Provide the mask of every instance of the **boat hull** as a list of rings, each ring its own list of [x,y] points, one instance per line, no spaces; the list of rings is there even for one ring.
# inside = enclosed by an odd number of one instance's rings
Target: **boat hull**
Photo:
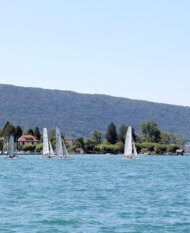
[[[121,160],[136,160],[140,158],[137,157],[125,157],[121,158]]]

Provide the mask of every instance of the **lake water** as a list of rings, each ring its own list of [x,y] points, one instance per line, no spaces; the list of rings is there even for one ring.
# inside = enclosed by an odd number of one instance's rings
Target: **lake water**
[[[120,160],[120,156],[75,156],[70,160],[41,160],[39,156],[22,156],[22,158],[17,160],[6,160],[0,159],[0,232],[5,233],[11,232],[28,233],[54,233],[58,232],[85,233],[118,233],[122,232],[137,233],[148,232],[157,233],[165,233],[170,232],[175,233],[190,232],[190,157],[150,156],[144,156],[139,160]]]

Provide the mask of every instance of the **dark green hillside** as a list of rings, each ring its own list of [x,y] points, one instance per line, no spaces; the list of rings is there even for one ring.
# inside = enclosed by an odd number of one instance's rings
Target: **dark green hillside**
[[[133,125],[138,131],[138,125],[144,121],[149,120],[156,121],[161,129],[171,132],[179,134],[187,139],[190,138],[190,107],[185,107],[163,104],[154,103],[145,101],[134,100],[103,95],[97,95],[83,94],[67,91],[50,90],[38,88],[29,88],[6,85],[0,85],[0,107],[1,111],[0,118],[0,128],[4,125],[6,121],[10,121],[16,125],[18,124],[25,128],[31,128],[37,125],[41,128],[46,126],[49,130],[57,126],[66,134],[72,136],[76,136],[80,135],[85,136],[89,136],[92,131],[96,129],[102,130],[104,133],[111,120],[118,126],[122,124]]]

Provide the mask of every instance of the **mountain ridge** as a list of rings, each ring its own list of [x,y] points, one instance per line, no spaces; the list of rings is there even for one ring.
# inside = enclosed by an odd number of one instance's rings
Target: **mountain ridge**
[[[186,105],[182,105],[170,103],[159,102],[148,100],[142,99],[144,100],[131,98],[128,97],[116,96],[108,94],[94,93],[82,93],[77,91],[69,90],[56,89],[46,88],[35,86],[36,87],[28,86],[24,86],[9,84],[1,84],[0,82],[0,86],[9,86],[21,88],[25,88],[38,89],[52,91],[69,92],[76,94],[83,95],[88,95],[97,96],[95,95],[102,96],[106,96],[115,98],[126,99],[130,100],[146,102],[156,104],[171,105],[169,106],[185,107],[190,108],[190,106]]]
[[[60,127],[63,132],[68,136],[75,137],[80,135],[85,137],[89,136],[92,131],[98,129],[105,132],[109,123],[113,121],[118,127],[122,124],[130,125],[134,126],[137,131],[139,130],[138,125],[144,121],[149,120],[156,121],[161,129],[174,133],[178,133],[187,139],[190,137],[190,107],[186,106],[175,105],[164,103],[159,103],[143,100],[138,100],[101,94],[90,94],[74,92],[69,90],[55,90],[36,87],[24,87],[6,84],[0,84],[0,107],[1,111],[0,118],[0,127],[2,127],[7,120],[20,125],[24,128],[30,128],[39,125],[40,128],[46,127],[52,129],[56,126]]]

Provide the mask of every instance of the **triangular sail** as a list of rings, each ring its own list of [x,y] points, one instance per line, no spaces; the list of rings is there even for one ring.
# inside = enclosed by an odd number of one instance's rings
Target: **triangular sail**
[[[15,147],[14,142],[14,138],[11,134],[8,144],[7,154],[13,156],[15,155]]]
[[[130,158],[135,156],[136,157],[138,156],[134,140],[133,141],[132,131],[132,127],[130,126],[129,125],[128,130],[126,136],[125,145],[124,154],[125,156]]]
[[[59,128],[56,127],[56,152],[57,156],[63,156],[63,150],[62,143],[61,134]]]
[[[50,152],[49,149],[48,135],[47,128],[44,128],[43,131],[43,155],[49,155]]]
[[[64,142],[63,140],[64,153],[64,154],[66,158],[70,157],[68,151]]]
[[[55,154],[52,147],[51,142],[49,140],[50,152],[50,156],[54,156]]]
[[[133,143],[133,147],[134,155],[137,156],[138,156],[138,154],[136,148],[135,143]]]
[[[132,154],[132,130],[131,126],[129,126],[127,132],[126,136],[125,143],[124,155],[127,156],[131,156]]]

